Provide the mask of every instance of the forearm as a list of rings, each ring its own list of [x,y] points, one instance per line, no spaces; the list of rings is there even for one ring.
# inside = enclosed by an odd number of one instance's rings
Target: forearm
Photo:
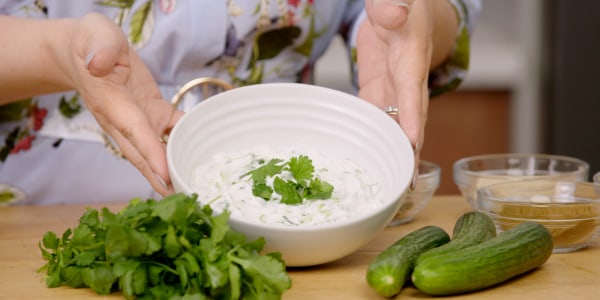
[[[43,20],[0,16],[0,77],[0,104],[40,94],[56,92],[71,89],[71,84],[60,61],[60,51],[66,52],[70,51],[69,42],[76,21],[67,19]]]

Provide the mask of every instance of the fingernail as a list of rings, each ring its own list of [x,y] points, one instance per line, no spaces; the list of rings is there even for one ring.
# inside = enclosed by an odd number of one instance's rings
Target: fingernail
[[[416,190],[417,186],[417,182],[419,174],[418,165],[415,165],[414,171],[410,186],[410,190],[412,191]]]
[[[421,149],[421,145],[419,137],[417,137],[417,140],[413,146],[413,150],[416,152],[420,152]]]
[[[91,61],[95,56],[95,52],[93,51],[92,51],[88,53],[84,60],[84,64],[86,69],[88,69],[88,66]]]
[[[169,190],[170,190],[169,186],[166,183],[161,176],[155,173],[154,174],[157,180],[164,189]]]
[[[407,2],[399,0],[391,0],[390,3],[391,5],[399,7],[405,7],[409,8],[410,6]]]

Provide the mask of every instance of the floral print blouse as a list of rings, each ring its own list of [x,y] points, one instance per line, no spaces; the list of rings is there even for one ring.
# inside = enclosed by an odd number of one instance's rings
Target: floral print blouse
[[[92,11],[103,13],[113,19],[123,30],[156,79],[165,99],[169,99],[183,84],[195,78],[207,76],[223,79],[235,86],[239,86],[269,82],[297,82],[312,83],[312,68],[336,35],[342,35],[347,44],[349,62],[353,63],[355,55],[355,31],[358,21],[364,17],[364,1],[346,0],[216,0],[211,1],[171,0],[26,0],[0,0],[0,14],[34,18],[54,18],[77,17]],[[0,183],[8,181],[11,185],[19,185],[18,178],[11,178],[12,167],[6,166],[13,157],[24,156],[44,140],[52,146],[43,151],[60,151],[63,140],[100,143],[111,147],[111,142],[104,135],[76,92],[66,92],[57,94],[39,96],[0,106]],[[457,87],[467,73],[469,59],[469,37],[480,9],[480,2],[475,0],[451,0],[461,21],[454,50],[444,65],[430,73],[430,94],[434,96]],[[20,168],[37,168],[34,161],[48,159],[43,153],[26,160],[29,165]],[[354,75],[352,79],[356,84],[356,68],[353,64]]]

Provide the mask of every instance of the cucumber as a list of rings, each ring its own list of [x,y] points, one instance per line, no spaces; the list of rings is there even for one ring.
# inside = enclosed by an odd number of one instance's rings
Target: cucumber
[[[430,249],[441,245],[447,243],[450,239],[449,235],[441,228],[436,226],[427,226],[410,233],[400,239],[377,255],[370,263],[367,269],[366,279],[368,284],[379,294],[385,297],[390,297],[398,293],[409,279],[417,257],[422,253]]]
[[[547,261],[553,250],[553,242],[551,234],[543,225],[531,222],[524,222],[513,228],[500,234],[493,238],[474,246],[457,251],[428,257],[422,260],[415,267],[411,276],[412,282],[418,289],[430,295],[440,296],[464,293],[483,289],[500,283],[538,267]]]
[[[417,266],[420,262],[430,256],[439,255],[460,250],[480,243],[496,236],[496,228],[492,219],[484,213],[476,211],[472,211],[464,214],[456,221],[453,231],[452,239],[446,244],[429,250],[419,256],[416,262]]]

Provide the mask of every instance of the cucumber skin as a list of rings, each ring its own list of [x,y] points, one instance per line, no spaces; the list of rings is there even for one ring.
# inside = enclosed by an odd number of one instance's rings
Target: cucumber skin
[[[457,220],[453,229],[453,235],[451,240],[446,244],[429,250],[418,257],[416,265],[420,264],[420,262],[428,257],[436,255],[440,255],[460,250],[468,247],[473,246],[497,236],[496,227],[493,221],[489,216],[482,212],[476,211],[472,211],[464,214]]]
[[[391,297],[399,293],[409,279],[417,258],[422,253],[430,249],[447,243],[450,239],[449,235],[441,228],[436,226],[426,226],[408,234],[400,239],[380,253],[372,260],[368,267],[366,276],[367,282],[379,295],[386,297]]]
[[[455,252],[447,253],[442,255],[429,257],[421,261],[414,269],[411,278],[414,285],[420,290],[430,295],[440,296],[464,293],[483,289],[500,283],[536,268],[546,262],[553,252],[553,242],[551,234],[543,225],[531,222],[525,222],[513,228],[500,234],[496,237],[474,246]]]

